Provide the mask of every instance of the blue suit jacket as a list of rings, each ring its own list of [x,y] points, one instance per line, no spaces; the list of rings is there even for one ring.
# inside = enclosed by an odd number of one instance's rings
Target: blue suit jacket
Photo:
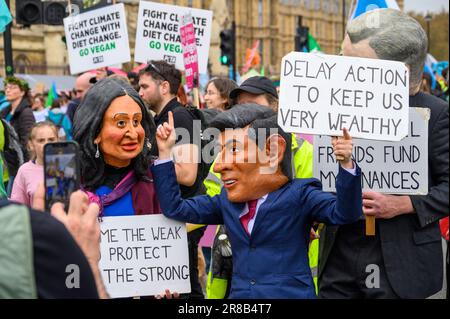
[[[362,215],[362,196],[360,170],[358,166],[355,176],[341,168],[336,181],[337,195],[321,191],[321,183],[315,179],[294,179],[276,191],[269,194],[265,202],[259,208],[251,236],[246,233],[239,219],[246,203],[231,203],[224,188],[219,196],[211,197],[205,195],[182,200],[177,182],[173,162],[152,166],[152,171],[158,196],[163,213],[167,217],[184,222],[199,224],[226,224],[233,251],[233,272],[230,298],[244,298],[248,299],[267,298],[315,298],[314,286],[308,260],[308,249],[310,229],[313,221],[317,221],[332,224],[342,224],[354,222]]]

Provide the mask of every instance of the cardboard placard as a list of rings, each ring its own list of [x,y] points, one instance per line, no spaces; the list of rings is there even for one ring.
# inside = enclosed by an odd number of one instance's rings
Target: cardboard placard
[[[430,116],[430,108],[409,108],[410,112],[409,135],[401,141],[397,142],[374,141],[359,139],[354,139],[353,158],[358,164],[362,171],[362,190],[369,190],[389,194],[424,195],[428,194],[428,124]],[[331,138],[327,136],[315,136],[313,144],[313,176],[321,181],[325,191],[335,192],[335,182],[338,171],[338,165],[333,154],[333,149],[331,145]]]
[[[278,120],[279,125],[287,132],[334,136],[342,136],[342,129],[347,127],[352,137],[376,140],[399,141],[408,135],[409,97],[409,71],[405,64],[400,62],[372,59],[337,56],[313,53],[292,52],[283,58],[281,69],[280,94]]]
[[[180,30],[181,24],[180,17],[187,14],[191,14],[195,32],[197,50],[198,54],[199,72],[205,74],[207,70],[210,42],[212,22],[212,11],[164,4],[146,1],[140,1],[137,26],[135,54],[135,62],[147,63],[150,60],[163,60],[175,65],[177,69],[184,70],[184,65],[183,50],[181,42]]]
[[[173,292],[184,293],[190,293],[189,259],[186,228],[185,224],[166,218],[162,214],[149,215],[114,217],[107,217],[102,219],[101,228],[101,259],[99,264],[103,280],[108,294],[113,298],[144,296],[151,296],[162,293],[167,289]]]
[[[126,21],[125,14],[124,4],[120,3],[68,17],[64,19],[64,24],[71,74],[76,74],[94,69],[128,62],[131,60]]]

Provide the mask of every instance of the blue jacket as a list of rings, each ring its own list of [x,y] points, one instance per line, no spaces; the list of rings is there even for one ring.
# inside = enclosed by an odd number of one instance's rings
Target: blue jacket
[[[0,95],[0,111],[5,108],[9,106],[11,104],[5,99],[7,98],[3,95]]]
[[[184,222],[199,224],[226,224],[233,251],[233,272],[230,298],[247,299],[272,298],[315,298],[315,290],[308,260],[308,247],[310,230],[313,220],[330,224],[344,224],[354,222],[362,215],[361,171],[358,166],[355,176],[341,168],[336,181],[337,195],[321,191],[321,183],[315,179],[294,179],[276,191],[269,194],[266,200],[259,208],[251,235],[247,235],[238,217],[245,207],[245,203],[231,203],[224,188],[219,196],[212,197],[205,195],[183,200],[176,179],[174,166],[172,162],[151,167],[157,192],[163,214],[167,217]]]

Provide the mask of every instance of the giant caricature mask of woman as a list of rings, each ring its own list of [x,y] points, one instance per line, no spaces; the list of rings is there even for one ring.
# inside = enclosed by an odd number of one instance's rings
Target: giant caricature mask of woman
[[[96,152],[96,156],[100,157],[100,152],[102,153],[106,164],[119,168],[130,166],[131,161],[139,155],[143,148],[145,135],[145,131],[141,124],[143,115],[139,106],[128,94],[114,99],[104,115],[102,125],[100,132],[94,141],[95,144],[99,146],[99,152]]]
[[[150,211],[141,207],[146,205],[137,203],[138,199],[137,193],[143,195],[150,190],[155,206],[147,202],[147,206],[158,207],[156,197],[153,197],[153,186],[151,177],[148,169],[151,163],[150,147],[155,135],[155,124],[136,91],[127,83],[118,79],[107,78],[98,82],[89,90],[74,117],[74,139],[80,144],[81,154],[81,180],[84,189],[100,197],[116,192],[116,185],[123,185],[126,179],[133,178],[130,188],[132,195],[127,197],[128,192],[121,189],[119,195],[113,194],[114,200],[107,203],[101,202],[102,206],[113,206],[118,203],[119,207],[109,208],[111,215],[126,215],[156,213],[161,211]],[[140,184],[139,191],[134,186],[135,184]]]

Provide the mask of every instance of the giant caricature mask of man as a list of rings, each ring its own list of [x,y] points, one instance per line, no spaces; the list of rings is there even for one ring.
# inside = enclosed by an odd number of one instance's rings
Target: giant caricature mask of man
[[[265,140],[257,142],[249,136],[258,134],[254,128],[249,125],[244,128],[239,128],[231,130],[226,130],[221,133],[219,138],[222,149],[217,159],[214,167],[214,171],[221,174],[221,178],[228,195],[228,199],[232,202],[245,202],[259,198],[278,189],[292,178],[291,174],[283,172],[281,163],[290,161],[291,152],[285,152],[288,147],[286,141],[290,140],[278,132],[268,136]],[[270,118],[266,121],[276,121],[276,118]]]

